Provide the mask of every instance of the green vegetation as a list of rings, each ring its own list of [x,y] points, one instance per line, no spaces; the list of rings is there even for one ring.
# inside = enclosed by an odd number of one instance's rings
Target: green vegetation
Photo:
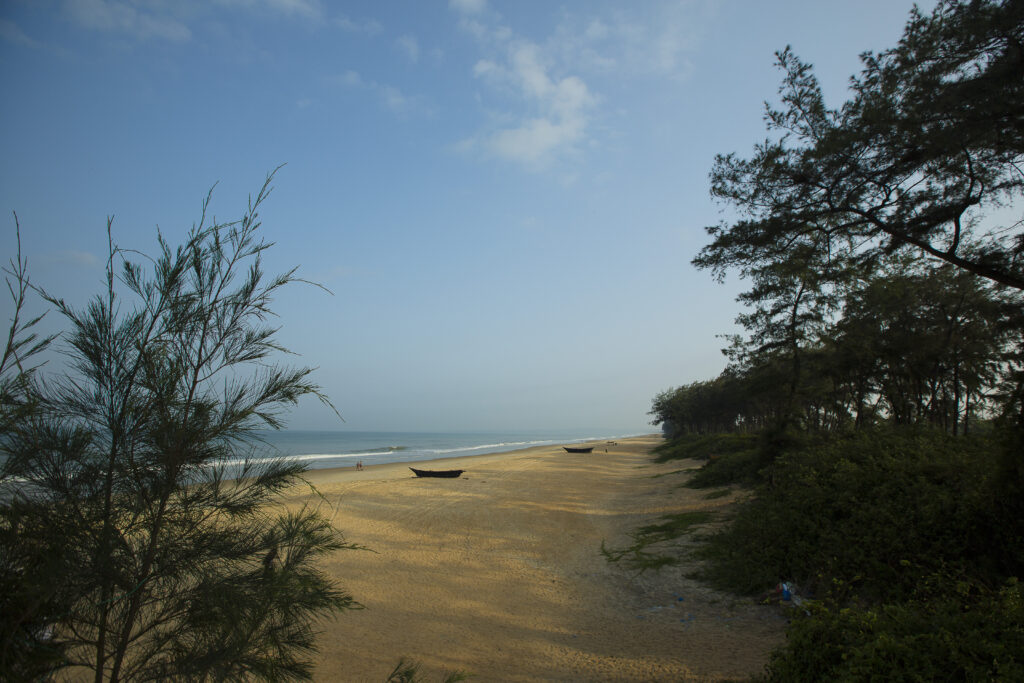
[[[782,70],[781,109],[768,108],[769,137],[749,159],[720,155],[711,174],[712,194],[734,208],[737,219],[707,229],[712,239],[693,262],[720,278],[735,270],[751,285],[738,299],[748,308],[737,320],[747,333],[729,338],[729,364],[719,377],[670,389],[654,398],[651,414],[670,440],[656,452],[657,459],[698,458],[707,461],[687,484],[698,488],[743,484],[757,494],[740,506],[729,524],[699,548],[703,578],[721,589],[757,596],[783,580],[798,585],[804,609],[794,611],[786,646],[772,655],[764,680],[1018,680],[1024,676],[1024,604],[1019,581],[1024,565],[1024,224],[1014,210],[1024,193],[1024,79],[1024,4],[998,0],[941,0],[929,16],[915,9],[896,48],[863,56],[864,71],[851,81],[851,98],[838,109],[827,109],[812,70],[787,49],[777,54]]]
[[[695,527],[709,522],[714,517],[711,513],[704,511],[692,511],[662,516],[660,523],[652,524],[641,527],[631,534],[633,541],[629,546],[621,549],[609,549],[602,542],[601,553],[610,562],[620,562],[626,567],[639,573],[650,570],[656,570],[679,563],[678,557],[668,554],[669,550],[664,545],[694,531]],[[649,550],[652,546],[658,546],[655,551]]]
[[[774,655],[766,675],[771,680],[859,680],[872,675],[932,679],[928,671],[959,671],[956,680],[1016,679],[1023,670],[1024,610],[1018,578],[1024,565],[1024,525],[1018,513],[1019,499],[1007,498],[1004,463],[1006,445],[989,436],[955,437],[932,431],[879,429],[841,435],[785,453],[774,462],[771,482],[761,481],[755,498],[741,507],[730,525],[696,552],[705,561],[700,577],[721,589],[751,595],[763,592],[781,580],[793,581],[809,601],[810,616],[795,612],[786,647]]]
[[[713,460],[723,455],[747,451],[756,447],[757,437],[751,434],[710,434],[706,435],[688,434],[677,439],[663,442],[653,449],[652,453],[656,456],[655,461],[661,463],[681,459]]]
[[[157,253],[144,268],[110,240],[105,289],[81,311],[47,294],[43,295],[68,325],[62,339],[63,365],[46,374],[29,363],[52,339],[39,339],[32,330],[39,319],[22,322],[26,294],[32,290],[20,252],[7,274],[16,310],[0,368],[0,669],[9,680],[48,679],[71,667],[90,670],[95,680],[285,680],[310,678],[315,647],[315,620],[359,605],[316,567],[318,559],[336,550],[351,547],[316,509],[282,512],[271,505],[285,488],[301,481],[302,465],[254,459],[235,467],[227,463],[250,452],[255,428],[280,427],[280,412],[305,395],[327,400],[309,379],[310,369],[277,366],[276,330],[266,323],[274,293],[296,280],[294,271],[266,280],[260,260],[268,246],[258,238],[258,208],[270,192],[270,177],[238,223],[207,225],[203,219],[176,249],[159,237]]]
[[[427,683],[420,671],[420,663],[413,661],[408,661],[403,658],[398,663],[386,679],[384,683]],[[460,683],[458,682],[469,680],[472,676],[463,672],[444,673],[440,683]]]
[[[675,470],[670,472],[658,473],[659,474],[650,475],[650,478],[656,479],[668,476],[677,475],[691,470],[687,470],[683,469],[681,470]]]
[[[856,681],[879,679],[907,681],[1011,681],[1024,679],[1024,627],[1024,596],[1018,583],[1012,581],[997,589],[962,585],[957,594],[863,608],[840,608],[833,606],[812,606],[812,617],[795,619],[787,634],[787,646],[773,654],[765,674],[758,680],[786,682],[800,680]]]
[[[946,574],[954,579],[967,575],[991,584],[1001,583],[1007,570],[1024,558],[1012,534],[1013,524],[1004,524],[991,500],[998,492],[998,453],[987,439],[954,439],[940,434],[876,431],[837,436],[828,442],[787,452],[774,463],[772,484],[759,486],[757,497],[743,507],[728,529],[717,535],[702,553],[709,561],[704,572],[705,578],[719,587],[742,593],[756,593],[788,578],[812,593],[845,601],[853,596],[873,601],[899,600],[912,596],[930,578]]]
[[[1020,104],[1024,96],[1020,32],[1024,8],[1014,0],[940,0],[930,17],[914,9],[896,48],[862,55],[863,72],[850,80],[851,97],[840,108],[828,109],[811,66],[800,61],[788,47],[776,55],[784,73],[780,110],[768,105],[766,115],[770,136],[747,160],[732,154],[718,156],[711,174],[711,194],[742,211],[740,220],[709,228],[712,240],[695,262],[722,275],[725,268],[739,268],[758,284],[791,278],[794,259],[814,262],[819,268],[805,281],[804,297],[795,294],[789,301],[810,307],[821,294],[818,285],[838,273],[872,266],[898,252],[914,251],[1008,288],[1024,290],[1024,244],[1017,215],[996,218],[994,210],[1012,202],[1024,189],[1019,163],[1024,141]]]
[[[725,434],[700,435],[688,434],[663,443],[653,450],[658,462],[665,462],[676,459],[695,459],[706,460],[705,465],[694,473],[686,485],[695,488],[705,488],[721,486],[736,482],[754,483],[763,467],[759,437],[754,434]]]
[[[1020,293],[986,285],[974,276],[906,256],[881,267],[870,276],[844,281],[834,308],[812,326],[796,326],[796,309],[765,311],[755,319],[740,319],[750,332],[749,339],[733,338],[729,353],[732,362],[716,380],[688,384],[655,397],[652,413],[669,437],[729,432],[743,435],[774,433],[781,439],[794,432],[821,433],[864,428],[877,424],[924,425],[955,434],[971,432],[999,411],[1020,420],[1024,376],[1020,372],[1024,318]],[[785,324],[783,343],[767,343],[762,323]],[[699,455],[708,449],[697,440],[682,447]],[[716,449],[734,445],[715,441]],[[680,447],[672,445],[662,452],[669,453]]]

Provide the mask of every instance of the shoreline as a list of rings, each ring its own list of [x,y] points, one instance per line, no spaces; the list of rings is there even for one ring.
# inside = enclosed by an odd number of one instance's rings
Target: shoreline
[[[504,460],[516,457],[525,456],[569,454],[563,450],[563,444],[547,444],[496,452],[418,460],[394,461],[383,463],[364,464],[362,470],[357,470],[355,465],[307,469],[302,476],[313,484],[315,481],[328,482],[358,481],[370,475],[391,479],[395,473],[405,473],[412,476],[409,468],[414,466],[418,469],[462,469],[469,472],[473,465],[486,464],[494,460]],[[564,445],[583,446],[594,445],[595,455],[599,454],[599,450],[612,443],[623,443],[638,439],[662,439],[661,434],[647,434],[620,438],[614,441],[565,441]]]
[[[361,460],[365,463],[380,464],[396,462],[424,462],[477,455],[506,454],[537,447],[595,443],[649,436],[647,432],[638,431],[570,430],[527,431],[487,432],[340,432],[325,430],[284,430],[277,432],[262,433],[260,437],[270,449],[267,455],[303,462],[308,469],[335,469],[348,467]]]
[[[401,658],[418,661],[427,680],[437,680],[443,671],[463,670],[481,681],[674,680],[729,680],[761,672],[770,650],[782,643],[785,618],[779,609],[714,591],[688,578],[695,567],[683,549],[680,565],[638,575],[606,560],[601,549],[627,547],[636,528],[670,514],[693,510],[726,511],[742,492],[707,500],[705,491],[678,488],[697,461],[654,463],[649,452],[663,437],[652,435],[596,444],[593,454],[568,454],[558,445],[411,463],[429,468],[467,470],[459,479],[417,478],[404,462],[306,471],[305,478],[315,491],[300,485],[283,493],[286,507],[319,506],[348,540],[371,551],[337,551],[320,568],[365,607],[321,622],[315,681],[382,681]]]

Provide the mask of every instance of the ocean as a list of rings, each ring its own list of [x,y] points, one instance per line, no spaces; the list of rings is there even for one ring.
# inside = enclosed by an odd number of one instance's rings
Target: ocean
[[[629,433],[593,430],[518,432],[395,432],[282,430],[258,432],[265,444],[257,445],[255,456],[270,457],[280,456],[304,462],[309,469],[316,469],[353,466],[359,461],[366,465],[394,462],[412,462],[518,450],[539,446],[624,438],[641,435],[646,432]]]

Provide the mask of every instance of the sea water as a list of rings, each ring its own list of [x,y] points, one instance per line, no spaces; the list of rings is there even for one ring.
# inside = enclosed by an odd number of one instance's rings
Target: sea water
[[[308,470],[355,466],[359,462],[366,465],[400,462],[414,463],[423,461],[520,450],[537,446],[566,445],[587,442],[614,440],[643,435],[648,432],[621,430],[591,430],[480,432],[400,432],[279,430],[254,432],[255,440],[245,445],[235,442],[232,455],[215,463],[222,466],[229,477],[241,475],[246,461],[256,465],[260,460],[277,458],[301,462]],[[20,485],[25,480],[16,476],[0,483],[0,499],[4,496],[4,486],[8,484]]]
[[[621,432],[596,430],[480,432],[394,432],[282,430],[257,433],[262,442],[255,447],[253,457],[282,457],[303,462],[309,469],[315,469],[353,466],[358,462],[367,465],[395,462],[413,462],[518,450],[533,447],[610,440],[639,435]]]

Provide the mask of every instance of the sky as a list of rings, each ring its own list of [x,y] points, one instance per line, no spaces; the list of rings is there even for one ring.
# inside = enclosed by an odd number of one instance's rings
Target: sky
[[[716,154],[747,154],[765,137],[764,102],[775,100],[781,79],[773,54],[788,45],[815,68],[829,105],[841,105],[862,52],[895,46],[913,3],[901,0],[567,0],[330,1],[304,0],[0,0],[0,255],[5,263],[16,255],[15,211],[33,283],[79,307],[103,288],[107,217],[120,246],[153,254],[158,230],[176,244],[198,220],[204,197],[214,187],[209,211],[219,220],[239,219],[269,173],[281,165],[261,214],[268,273],[291,269],[331,291],[298,284],[274,299],[280,342],[296,353],[287,362],[316,367],[315,376],[346,422],[315,401],[304,401],[290,414],[290,428],[408,431],[591,429],[620,434],[652,431],[647,413],[657,392],[717,375],[725,366],[720,335],[734,333],[743,283],[732,276],[722,285],[689,264],[706,241],[705,229],[730,215],[709,196],[708,175]],[[13,308],[5,299],[0,312],[8,320]]]

